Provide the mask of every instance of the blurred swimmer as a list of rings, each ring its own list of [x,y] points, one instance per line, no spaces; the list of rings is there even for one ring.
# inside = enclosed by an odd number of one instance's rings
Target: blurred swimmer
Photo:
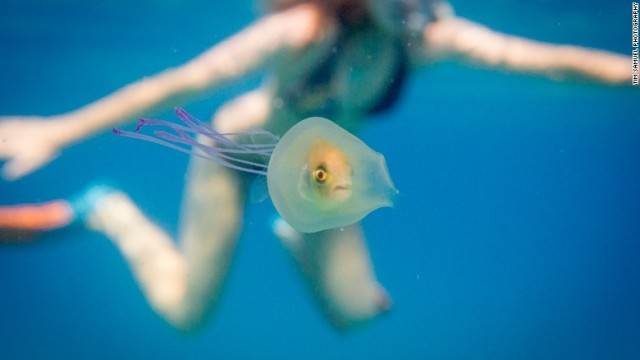
[[[49,118],[21,116],[3,117],[0,126],[0,157],[7,160],[1,172],[6,179],[17,179],[43,166],[67,146],[152,111],[174,107],[261,68],[270,67],[271,71],[264,85],[227,103],[213,117],[212,126],[219,133],[245,132],[260,128],[281,136],[296,123],[310,116],[328,117],[347,130],[354,131],[367,116],[393,106],[411,70],[443,60],[458,60],[492,68],[540,75],[555,79],[587,81],[610,85],[631,86],[630,58],[612,53],[572,46],[547,44],[498,33],[478,24],[455,16],[450,6],[443,0],[275,0],[267,3],[265,16],[187,63],[128,85],[112,94],[76,110]],[[187,179],[179,232],[180,246],[176,245],[163,230],[149,220],[126,194],[118,190],[97,186],[80,196],[82,206],[73,207],[74,216],[112,240],[126,258],[150,304],[171,323],[180,328],[192,328],[203,322],[219,295],[242,225],[243,209],[248,183],[244,175],[227,167],[193,156]],[[308,234],[298,231],[283,221],[277,221],[273,228],[308,281],[313,294],[334,325],[344,327],[371,319],[389,308],[391,303],[382,286],[377,283],[360,224]]]

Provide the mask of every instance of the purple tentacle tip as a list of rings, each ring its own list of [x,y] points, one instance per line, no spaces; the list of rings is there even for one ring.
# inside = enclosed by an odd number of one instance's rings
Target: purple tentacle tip
[[[136,127],[133,132],[137,133],[143,127],[148,123],[146,120],[141,118],[142,119],[138,119],[138,123]]]

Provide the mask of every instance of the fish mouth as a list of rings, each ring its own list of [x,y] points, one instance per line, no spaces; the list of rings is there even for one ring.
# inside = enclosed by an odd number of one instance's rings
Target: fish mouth
[[[351,197],[352,193],[352,188],[351,183],[348,183],[344,184],[338,184],[334,186],[331,190],[331,198],[338,203],[342,203],[346,201]]]
[[[339,184],[334,186],[332,190],[332,192],[348,191],[352,191],[351,190],[352,187],[350,183],[346,184]]]

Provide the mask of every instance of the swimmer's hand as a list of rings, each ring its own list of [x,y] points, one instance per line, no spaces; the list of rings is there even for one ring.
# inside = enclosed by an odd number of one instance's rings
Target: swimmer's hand
[[[55,125],[51,122],[42,117],[32,116],[8,116],[4,117],[0,117],[0,160],[6,161],[0,172],[3,178],[7,180],[15,180],[28,174],[36,170],[55,158],[59,154],[60,144],[57,140]]]

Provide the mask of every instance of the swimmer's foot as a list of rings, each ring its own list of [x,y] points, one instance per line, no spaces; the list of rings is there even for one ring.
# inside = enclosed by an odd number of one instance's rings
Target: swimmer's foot
[[[70,200],[74,213],[78,222],[82,222],[90,229],[103,232],[113,228],[125,228],[130,219],[137,218],[137,209],[127,195],[117,188],[105,182],[100,182],[89,186]]]
[[[103,233],[113,239],[118,239],[130,232],[140,230],[141,225],[146,224],[144,216],[139,210],[133,201],[129,198],[127,194],[118,190],[114,190],[109,192],[101,193],[82,220],[89,229]]]
[[[108,182],[101,181],[91,184],[78,193],[70,197],[69,201],[75,216],[75,221],[84,222],[88,216],[93,213],[100,202],[107,198],[112,194],[120,192],[117,188],[109,184]]]

